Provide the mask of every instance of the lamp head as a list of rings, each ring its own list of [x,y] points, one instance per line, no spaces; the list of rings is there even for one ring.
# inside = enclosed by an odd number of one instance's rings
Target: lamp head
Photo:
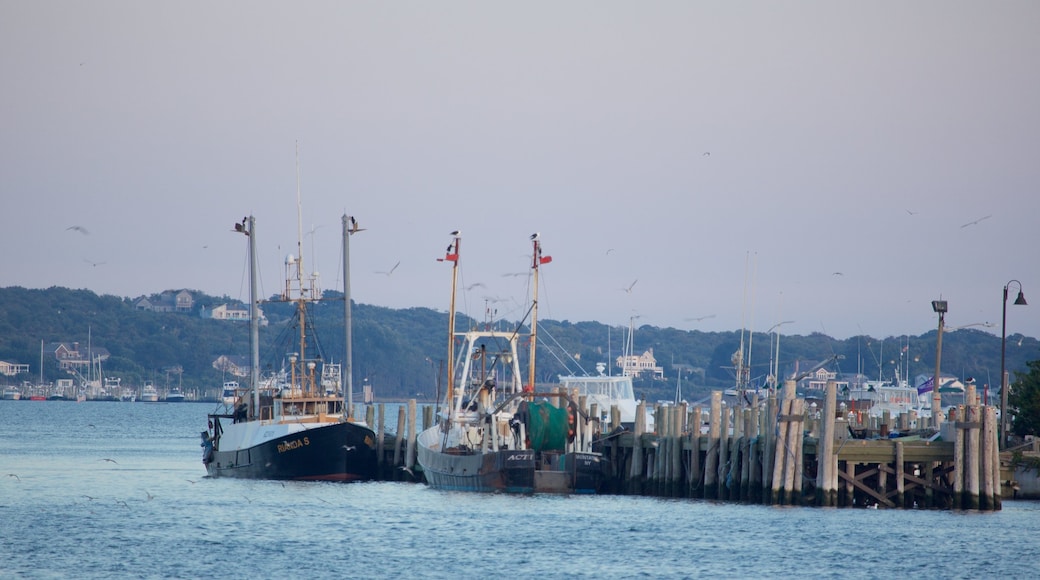
[[[932,303],[933,311],[940,314],[944,313],[948,311],[947,300],[933,300]]]
[[[1020,290],[1016,299],[1014,303],[1016,305],[1027,305],[1027,303],[1023,293],[1020,288]]]

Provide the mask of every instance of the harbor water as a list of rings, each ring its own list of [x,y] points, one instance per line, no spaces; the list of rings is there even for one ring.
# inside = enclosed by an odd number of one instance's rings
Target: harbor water
[[[191,403],[0,401],[0,578],[191,578],[214,577],[289,578],[426,578],[529,577],[662,578],[1016,578],[1035,577],[1040,559],[1040,502],[1006,501],[999,512],[838,509],[768,506],[624,496],[512,496],[440,492],[420,484],[375,482],[356,484],[274,482],[207,478],[198,441],[212,404]]]

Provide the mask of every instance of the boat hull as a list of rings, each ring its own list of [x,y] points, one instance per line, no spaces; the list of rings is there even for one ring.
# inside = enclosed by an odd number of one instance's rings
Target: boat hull
[[[204,463],[210,476],[276,480],[318,481],[336,481],[345,482],[373,479],[376,475],[377,465],[373,430],[355,423],[340,422],[331,424],[322,424],[290,432],[282,432],[249,445],[229,445],[222,449],[219,438],[211,452],[205,451]],[[236,424],[227,428],[234,429]]]
[[[442,452],[424,444],[421,437],[418,447],[418,461],[428,485],[435,489],[478,492],[591,494],[598,493],[607,479],[607,460],[598,453],[571,453],[540,452],[529,450],[505,450],[467,453]],[[436,429],[426,437],[437,437]]]

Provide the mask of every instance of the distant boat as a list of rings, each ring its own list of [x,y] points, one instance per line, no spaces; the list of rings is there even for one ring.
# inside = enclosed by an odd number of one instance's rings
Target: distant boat
[[[119,396],[119,400],[123,402],[136,402],[136,391],[129,387],[124,387],[120,392]]]
[[[325,373],[320,367],[326,362],[317,344],[304,330],[310,328],[310,319],[306,318],[307,305],[320,298],[313,276],[305,278],[302,258],[287,258],[287,281],[284,299],[295,303],[299,343],[290,348],[289,368],[268,377],[261,385],[259,367],[256,259],[254,218],[250,217],[235,228],[248,236],[250,263],[250,337],[252,361],[249,389],[233,391],[237,396],[232,410],[208,414],[208,430],[202,433],[204,453],[203,461],[209,475],[259,479],[327,481],[347,482],[375,478],[377,466],[374,432],[366,425],[351,419],[346,401],[338,394],[329,395],[316,379],[316,372]],[[348,235],[344,219],[344,241]],[[345,305],[349,300],[349,293],[345,292]]]
[[[517,346],[519,332],[476,330],[456,334],[454,324],[460,238],[456,233],[445,260],[453,262],[453,272],[449,327],[448,385],[444,411],[436,424],[418,436],[417,457],[428,485],[437,489],[478,492],[536,493],[597,493],[603,485],[607,472],[607,459],[591,449],[595,436],[584,414],[570,398],[560,393],[539,393],[534,390],[537,313],[537,271],[540,264],[548,262],[549,258],[543,258],[537,234],[532,237],[534,248],[532,264],[534,293],[530,327],[529,381],[526,389],[521,376]],[[456,354],[463,367],[457,391],[455,387],[454,365]],[[454,343],[458,337],[464,341],[458,354]]]
[[[239,388],[239,383],[236,381],[225,381],[223,384],[221,402],[227,407],[233,407],[237,396],[236,392]]]
[[[187,398],[180,388],[176,387],[172,387],[168,392],[165,398],[165,402],[184,402]]]
[[[21,396],[21,393],[16,387],[11,386],[5,387],[2,393],[2,400],[20,400]]]
[[[573,396],[586,397],[588,406],[596,404],[601,416],[601,424],[605,427],[609,425],[609,414],[612,407],[618,407],[621,425],[628,429],[633,429],[638,409],[638,402],[634,393],[633,380],[631,376],[609,376],[601,374],[594,376],[584,376],[570,375],[558,377],[560,386]],[[651,433],[654,428],[654,417],[648,408],[645,412],[646,430]]]
[[[159,398],[157,389],[151,381],[146,381],[142,388],[140,397],[140,401],[145,402],[158,402]]]

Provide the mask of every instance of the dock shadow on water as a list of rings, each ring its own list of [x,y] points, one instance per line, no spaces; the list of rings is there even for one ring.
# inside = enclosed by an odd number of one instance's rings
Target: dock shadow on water
[[[1035,538],[1040,529],[1040,503],[1006,500],[1001,511],[845,510],[735,504],[698,500],[605,495],[585,496],[474,494],[436,491],[420,484],[398,482],[306,483],[207,478],[202,464],[198,421],[210,409],[207,404],[27,402],[0,401],[0,578],[200,577],[233,574],[260,577],[404,577],[449,578],[499,575],[629,577],[780,577],[885,578],[925,574],[942,578],[1030,577],[1040,554]]]

